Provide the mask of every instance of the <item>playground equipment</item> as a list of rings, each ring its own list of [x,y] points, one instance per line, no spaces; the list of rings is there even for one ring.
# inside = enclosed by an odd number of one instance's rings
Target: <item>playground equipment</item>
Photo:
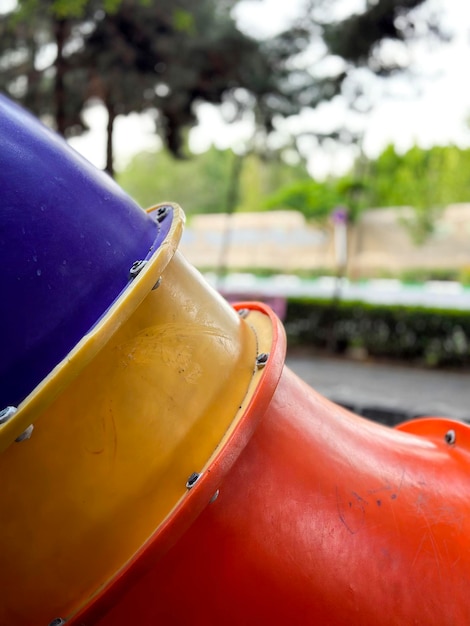
[[[470,430],[465,424],[440,418],[419,419],[391,429],[361,418],[324,399],[284,367],[285,337],[281,323],[267,306],[256,302],[231,306],[210,288],[177,250],[185,218],[177,204],[163,203],[144,212],[103,174],[94,169],[33,118],[5,98],[0,98],[1,231],[2,347],[0,434],[0,626],[257,625],[261,624],[389,626],[399,624],[469,625],[470,619],[467,580],[470,570]]]

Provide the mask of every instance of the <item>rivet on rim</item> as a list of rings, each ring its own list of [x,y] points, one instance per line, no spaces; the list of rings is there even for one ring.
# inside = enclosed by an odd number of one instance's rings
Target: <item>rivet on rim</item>
[[[162,277],[160,277],[152,288],[152,290],[156,290],[160,286],[162,281]]]
[[[1,410],[0,411],[0,425],[4,424],[5,423],[17,412],[17,408],[13,406],[8,406]]]
[[[456,440],[456,434],[455,430],[451,429],[448,431],[447,431],[444,437],[446,443],[450,445],[454,444]]]
[[[189,490],[194,486],[201,476],[202,474],[195,472],[193,472],[189,477],[186,483],[186,488]]]
[[[256,361],[256,365],[258,369],[259,369],[263,368],[266,364],[268,360],[269,356],[269,353],[260,353],[257,358]]]
[[[130,270],[130,278],[133,279],[140,273],[147,263],[147,261],[145,260],[140,260],[135,262],[134,262]]]
[[[15,442],[21,442],[23,441],[31,438],[33,430],[34,430],[34,425],[31,424],[31,425],[26,428],[15,440]]]
[[[159,223],[163,221],[163,220],[168,214],[170,210],[170,207],[166,206],[161,206],[163,207],[158,208],[156,212],[156,219]]]
[[[239,309],[238,312],[239,316],[244,319],[245,318],[249,315],[250,311],[248,308],[241,308],[243,309]]]

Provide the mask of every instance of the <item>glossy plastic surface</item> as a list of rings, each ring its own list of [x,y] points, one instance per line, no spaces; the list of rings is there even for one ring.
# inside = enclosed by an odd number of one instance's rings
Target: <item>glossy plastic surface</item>
[[[254,378],[257,342],[255,333],[228,304],[209,289],[198,273],[176,252],[157,282],[153,258],[120,300],[121,306],[146,284],[146,296],[124,322],[106,318],[96,332],[114,331],[92,360],[85,367],[78,352],[81,369],[58,396],[35,417],[32,439],[10,445],[0,456],[1,489],[0,494],[0,624],[20,626],[47,624],[56,617],[73,615],[81,606],[89,604],[102,587],[121,577],[123,571],[177,507],[184,505],[189,494],[186,484],[192,472],[202,472],[237,423]],[[61,372],[54,372],[50,393],[54,393]],[[171,242],[165,240],[156,256],[163,254]],[[38,395],[47,396],[50,391],[45,387]],[[19,418],[30,402],[18,411]],[[190,509],[193,520],[198,512]],[[199,505],[200,511],[206,503],[205,499]],[[68,369],[68,361],[59,368]]]
[[[17,406],[66,355],[103,314],[128,284],[130,269],[134,262],[145,258],[160,245],[167,233],[171,218],[161,225],[133,202],[107,175],[95,168],[76,153],[60,138],[19,107],[0,95],[0,266],[0,293],[3,299],[0,338],[2,349],[0,368],[0,410],[8,405]]]
[[[470,622],[470,602],[468,598],[468,574],[470,570],[470,477],[469,427],[443,419],[415,421],[397,431],[361,418],[323,398],[285,368],[281,380],[256,430],[230,471],[212,486],[217,494],[179,541],[169,543],[166,554],[152,552],[152,543],[147,548],[149,559],[116,592],[100,615],[97,607],[71,621],[71,626],[122,626],[132,623],[148,626],[159,624],[202,626],[256,626],[263,624],[303,626],[391,626],[413,624],[467,626]],[[449,430],[455,430],[457,440],[449,444]]]
[[[58,140],[2,98],[0,110],[5,188],[0,256],[9,276],[0,285],[10,299],[5,316],[11,337],[2,329],[8,357],[1,390],[9,392],[12,372],[23,373],[29,389],[12,386],[19,398],[30,393],[10,421],[0,426],[0,626],[47,625],[62,617],[71,626],[218,626],[261,625],[392,626],[410,624],[469,626],[468,576],[470,569],[470,427],[441,418],[416,419],[393,430],[359,417],[326,400],[284,367],[285,340],[280,323],[263,304],[242,304],[238,315],[205,283],[176,250],[184,220],[175,204],[160,231],[151,214],[143,215],[118,192],[109,195],[84,165],[52,145]],[[128,266],[143,257],[149,260],[140,274],[128,284]],[[35,429],[30,440],[13,443],[16,436],[32,421]],[[88,201],[97,203],[118,226],[92,214]],[[110,241],[115,252],[97,252],[97,263],[87,256]],[[30,226],[25,218],[29,201],[34,205]],[[67,269],[76,262],[77,274]],[[110,280],[116,292],[106,291]]]

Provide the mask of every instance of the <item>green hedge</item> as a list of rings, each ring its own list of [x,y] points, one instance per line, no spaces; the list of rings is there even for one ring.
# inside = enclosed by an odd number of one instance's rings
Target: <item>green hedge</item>
[[[470,366],[470,312],[455,310],[430,309],[419,307],[373,305],[360,302],[330,302],[323,300],[299,298],[288,300],[286,317],[284,322],[290,345],[308,345],[316,348],[329,350],[335,353],[343,353],[355,348],[363,348],[371,357],[383,357],[415,362],[433,366]]]

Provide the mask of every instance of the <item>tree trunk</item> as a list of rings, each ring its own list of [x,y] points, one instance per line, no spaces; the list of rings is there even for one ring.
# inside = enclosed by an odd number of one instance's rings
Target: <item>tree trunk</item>
[[[108,114],[107,131],[106,159],[106,165],[105,170],[113,179],[115,174],[114,167],[113,137],[114,123],[116,118],[116,114],[114,105],[110,101],[106,101],[106,106]]]
[[[55,115],[57,132],[64,136],[67,125],[66,120],[66,104],[65,83],[66,63],[63,52],[67,34],[67,22],[64,18],[55,20],[55,36],[57,48],[57,55],[55,63],[55,69],[56,69],[54,90],[55,104]]]
[[[239,155],[234,153],[230,177],[228,183],[228,188],[226,200],[226,215],[227,219],[222,238],[219,263],[217,270],[217,278],[221,281],[226,274],[228,269],[228,257],[230,249],[232,234],[232,216],[235,211],[239,197],[240,179],[244,159],[246,155]]]

